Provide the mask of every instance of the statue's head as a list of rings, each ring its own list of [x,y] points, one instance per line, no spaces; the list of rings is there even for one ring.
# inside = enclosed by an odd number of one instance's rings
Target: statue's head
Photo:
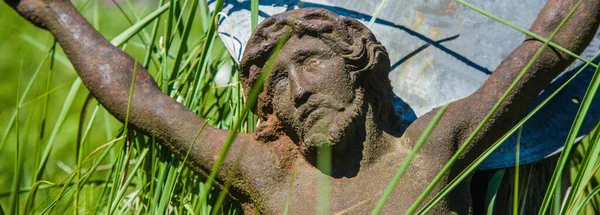
[[[349,138],[353,138],[359,123],[364,124],[365,114],[370,109],[375,115],[373,120],[390,121],[393,115],[393,108],[390,102],[391,86],[387,77],[389,70],[389,59],[385,49],[366,26],[351,18],[342,17],[324,9],[309,8],[290,11],[273,16],[265,20],[258,26],[248,42],[241,64],[242,80],[247,93],[257,79],[275,46],[284,35],[289,35],[272,67],[270,75],[265,79],[264,88],[259,97],[256,112],[263,122],[254,136],[267,141],[275,139],[284,133],[306,150],[310,150],[322,146],[345,148]]]

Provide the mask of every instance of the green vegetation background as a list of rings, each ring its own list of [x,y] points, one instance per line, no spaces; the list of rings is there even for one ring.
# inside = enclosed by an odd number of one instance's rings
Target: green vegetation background
[[[80,125],[80,117],[89,91],[83,86],[75,88],[78,77],[67,58],[58,46],[53,53],[54,39],[49,33],[32,25],[2,2],[0,6],[0,91],[0,129],[5,138],[0,143],[0,206],[6,214],[15,213],[122,213],[130,211],[157,214],[176,211],[200,214],[209,214],[213,203],[200,209],[201,192],[203,188],[198,178],[162,148],[148,146],[155,143],[152,139],[130,132],[128,144],[122,138],[123,124],[117,121],[92,99],[85,110],[84,124]],[[159,18],[160,27],[153,29],[153,23],[148,23],[141,34],[124,36],[130,40],[120,47],[141,63],[149,52],[153,56],[148,66],[150,72],[160,84],[165,71],[175,71],[167,83],[170,87],[161,86],[165,92],[173,91],[170,95],[176,97],[216,127],[229,128],[236,112],[240,112],[242,105],[241,89],[237,83],[235,74],[229,85],[215,87],[212,77],[224,64],[223,71],[235,73],[235,69],[219,40],[207,41],[206,34],[209,30],[209,14],[206,5],[192,1],[182,1],[172,10],[166,10]],[[144,18],[159,9],[158,1],[80,1],[73,1],[90,23],[110,41]],[[174,86],[174,83],[190,76],[198,86]],[[186,97],[184,90],[200,88],[193,96]],[[77,132],[85,133],[78,152]],[[207,54],[199,53],[206,44],[211,44]],[[165,44],[167,30],[171,33],[170,44]],[[254,127],[250,123],[240,130],[245,131]],[[173,68],[177,58],[181,61],[178,69]],[[236,213],[240,209],[234,209],[219,212]],[[131,169],[142,160],[142,168]],[[210,196],[208,203],[216,201],[216,196]],[[78,164],[82,164],[79,174],[75,174]],[[12,118],[18,109],[18,120]],[[199,59],[204,60],[204,65],[199,65]],[[148,49],[151,39],[154,46]],[[74,200],[73,195],[78,195],[80,199]],[[18,196],[14,190],[21,189]],[[84,177],[91,168],[89,176]]]

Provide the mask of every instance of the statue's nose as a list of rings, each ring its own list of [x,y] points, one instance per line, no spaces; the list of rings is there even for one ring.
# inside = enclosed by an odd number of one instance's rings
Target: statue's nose
[[[307,101],[311,94],[307,87],[307,84],[303,80],[301,75],[297,73],[294,69],[292,69],[289,74],[290,74],[290,79],[291,89],[293,96],[295,104],[299,105],[303,104]]]

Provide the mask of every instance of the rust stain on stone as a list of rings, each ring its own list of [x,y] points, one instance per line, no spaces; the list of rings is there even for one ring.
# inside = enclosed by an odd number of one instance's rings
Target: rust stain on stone
[[[440,31],[440,29],[436,27],[431,27],[429,30],[429,37],[434,40],[435,40],[439,39]]]
[[[455,13],[458,7],[459,3],[453,0],[448,0],[444,5],[444,7],[440,9],[440,14],[444,15],[453,16]]]
[[[413,26],[413,30],[415,30],[419,28],[423,25],[424,21],[424,15],[422,11],[417,10],[415,13],[415,16]]]

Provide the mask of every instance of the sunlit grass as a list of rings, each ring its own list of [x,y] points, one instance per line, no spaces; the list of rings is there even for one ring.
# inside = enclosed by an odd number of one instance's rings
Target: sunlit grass
[[[28,156],[14,156],[15,160],[26,158],[22,161],[3,162],[12,169],[17,165],[27,167],[33,163],[35,168],[21,168],[25,171],[5,171],[21,175],[21,181],[16,177],[9,177],[21,183],[13,183],[2,175],[2,195],[0,204],[6,212],[51,213],[77,212],[119,214],[124,213],[161,214],[173,212],[199,214],[208,214],[217,196],[210,194],[207,201],[201,202],[200,194],[213,192],[202,187],[200,178],[152,139],[127,129],[110,117],[103,108],[93,100],[82,110],[81,98],[87,95],[81,88],[81,82],[72,71],[49,72],[56,71],[55,62],[64,63],[66,59],[61,52],[50,52],[53,42],[46,32],[32,27],[32,33],[24,34],[24,46],[30,46],[34,50],[49,53],[49,60],[38,60],[40,66],[28,79],[18,78],[24,81],[16,105],[22,110],[7,112],[2,115],[4,129],[3,142],[11,147],[0,147],[1,153],[5,154],[14,149],[14,144],[19,144],[20,153]],[[82,1],[75,4],[86,14],[92,14],[90,22],[116,45],[133,54],[144,66],[148,67],[166,93],[193,107],[188,106],[217,127],[229,129],[243,104],[242,91],[235,71],[229,87],[217,88],[211,79],[215,71],[229,59],[220,41],[215,39],[215,27],[209,28],[202,24],[213,23],[207,20],[198,21],[199,17],[208,17],[205,2],[199,1],[169,1],[164,4],[121,2],[119,7],[95,1],[92,5]],[[74,81],[69,81],[70,89],[48,80],[62,74],[68,74]],[[239,208],[234,207],[226,200],[220,212],[236,214],[240,212]],[[1,10],[14,16],[10,19],[24,23],[3,3]],[[46,106],[52,119],[39,121],[40,112],[46,114]],[[256,122],[244,123],[239,130],[246,131]],[[27,36],[31,35],[45,35],[49,43],[36,37]],[[195,84],[175,85],[176,81]],[[24,75],[32,69],[24,67]],[[39,87],[40,83],[47,83],[44,89]],[[198,50],[194,56],[189,51],[194,49]],[[122,29],[123,23],[130,23],[128,27]],[[77,121],[81,112],[83,119]],[[26,152],[20,152],[24,149],[31,149]],[[164,42],[157,41],[162,37]],[[110,18],[111,22],[105,23]]]

